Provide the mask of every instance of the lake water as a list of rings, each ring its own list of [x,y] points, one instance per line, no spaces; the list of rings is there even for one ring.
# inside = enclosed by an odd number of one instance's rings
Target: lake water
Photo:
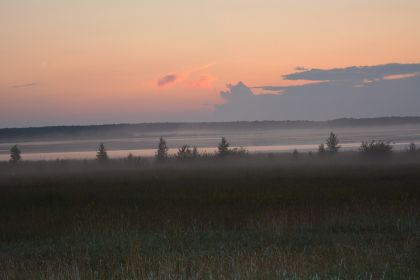
[[[183,145],[197,146],[200,152],[214,152],[221,137],[225,136],[233,147],[245,147],[250,153],[275,152],[290,152],[296,148],[301,152],[316,151],[320,142],[324,142],[332,129],[340,139],[343,150],[356,150],[362,141],[375,140],[392,141],[395,150],[405,149],[409,143],[413,142],[420,145],[420,125],[404,125],[402,126],[357,127],[352,128],[288,129],[248,131],[237,131],[229,133],[216,131],[212,131],[196,133],[189,131],[179,131],[175,134],[161,134],[124,138],[76,140],[52,141],[32,141],[12,143],[0,143],[0,161],[5,161],[9,159],[9,148],[17,143],[22,151],[22,157],[26,160],[84,159],[90,159],[95,157],[98,144],[102,141],[108,150],[109,156],[115,158],[125,157],[130,153],[136,156],[148,157],[154,155],[159,137],[164,136],[170,148],[169,153],[176,153],[177,149]]]

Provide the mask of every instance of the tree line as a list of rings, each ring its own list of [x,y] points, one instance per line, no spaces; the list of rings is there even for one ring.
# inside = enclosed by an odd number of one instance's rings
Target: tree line
[[[247,148],[242,147],[236,148],[231,148],[230,144],[226,138],[223,136],[218,144],[216,154],[210,154],[206,152],[202,153],[199,152],[197,147],[195,146],[184,145],[178,149],[177,153],[173,156],[169,155],[169,149],[166,140],[162,137],[160,137],[155,155],[156,161],[161,162],[167,160],[172,157],[179,160],[184,160],[211,157],[214,156],[221,158],[232,156],[244,156],[248,154]],[[393,147],[389,141],[377,140],[373,140],[369,141],[363,141],[358,150],[361,153],[367,155],[387,155],[392,153]],[[341,147],[339,138],[332,131],[324,143],[321,143],[318,147],[317,155],[322,156],[335,155],[340,151]],[[110,159],[104,143],[100,143],[96,155],[96,160],[101,163],[106,162]],[[15,164],[22,161],[21,151],[17,144],[10,148],[10,162]],[[420,154],[420,148],[417,147],[415,143],[410,143],[406,149],[407,154]],[[134,156],[130,153],[127,158],[128,160],[132,161],[139,160],[139,157]],[[295,158],[299,157],[300,153],[296,148],[292,153],[293,157]],[[308,153],[311,155],[314,153],[310,152]]]

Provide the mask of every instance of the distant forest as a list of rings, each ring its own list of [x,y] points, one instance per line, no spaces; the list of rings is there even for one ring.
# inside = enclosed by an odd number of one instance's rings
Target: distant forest
[[[205,131],[245,131],[287,129],[310,128],[331,128],[357,126],[382,126],[393,125],[420,124],[420,117],[383,117],[379,118],[363,118],[359,119],[349,118],[344,118],[326,121],[257,121],[249,122],[245,121],[231,122],[213,122],[191,123],[156,123],[122,124],[91,125],[83,126],[60,126],[17,128],[6,128],[0,129],[0,142],[34,140],[53,140],[76,139],[88,139],[97,138],[101,139],[118,138],[131,138],[157,134],[161,133],[166,134],[175,133],[181,131],[192,131],[196,132]]]

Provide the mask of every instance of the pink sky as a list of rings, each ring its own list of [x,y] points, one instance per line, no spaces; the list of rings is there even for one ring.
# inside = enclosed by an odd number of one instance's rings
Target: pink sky
[[[0,6],[0,127],[41,125],[162,121],[192,121],[210,119],[214,105],[223,102],[218,93],[230,83],[241,81],[250,86],[287,85],[300,82],[283,81],[280,76],[293,72],[297,66],[312,68],[330,68],[357,65],[373,65],[393,62],[406,63],[420,62],[420,2],[415,0],[394,0],[370,1],[354,0],[332,1],[323,0],[279,1],[224,0],[202,1],[123,1],[81,1],[30,0],[26,1],[1,1]],[[169,76],[169,82],[157,82]]]

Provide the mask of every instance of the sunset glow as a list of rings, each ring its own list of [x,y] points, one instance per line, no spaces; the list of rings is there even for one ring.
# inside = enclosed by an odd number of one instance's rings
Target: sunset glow
[[[242,81],[250,87],[301,85],[302,81],[284,81],[281,76],[294,72],[297,66],[308,68],[331,68],[399,63],[420,63],[420,2],[415,0],[395,0],[373,1],[351,0],[336,1],[320,0],[282,1],[268,0],[263,2],[250,0],[178,1],[81,1],[28,0],[24,1],[1,1],[0,6],[0,127],[43,125],[130,122],[211,120],[215,104],[224,103],[218,92],[226,90],[226,84]]]

